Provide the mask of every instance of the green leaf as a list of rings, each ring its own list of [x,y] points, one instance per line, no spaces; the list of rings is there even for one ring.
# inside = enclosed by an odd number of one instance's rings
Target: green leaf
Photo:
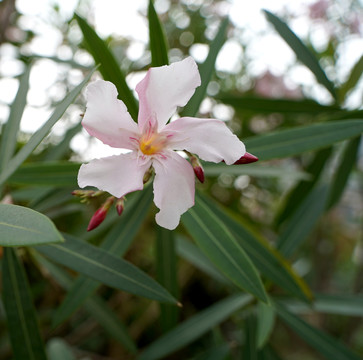
[[[363,73],[363,56],[361,56],[359,60],[357,62],[352,69],[350,74],[348,78],[344,84],[342,84],[338,91],[339,95],[339,98],[341,102],[344,100],[348,92],[355,87],[358,83]]]
[[[4,183],[18,168],[27,158],[35,149],[47,135],[53,126],[62,116],[70,104],[72,104],[83,88],[89,80],[94,71],[91,71],[84,80],[69,93],[56,107],[53,113],[46,123],[36,132],[32,136],[29,140],[17,153],[9,162],[5,170],[1,173],[0,178],[0,185]]]
[[[118,96],[125,104],[130,114],[135,121],[138,115],[138,105],[132,92],[126,83],[125,76],[122,72],[114,56],[106,44],[88,24],[85,20],[76,14],[74,15],[83,34],[87,48],[91,55],[94,59],[96,64],[100,64],[99,70],[105,80],[111,81],[116,87],[118,91]]]
[[[151,185],[141,192],[137,193],[127,202],[122,216],[106,237],[100,247],[108,252],[117,256],[123,256],[128,248],[143,222],[149,210],[153,194]],[[85,276],[80,276],[74,283],[63,302],[56,312],[54,318],[53,326],[58,325],[74,312],[87,298],[90,294],[96,290],[100,283]]]
[[[160,284],[170,292],[173,296],[178,297],[177,264],[177,259],[175,251],[175,242],[173,232],[159,227],[158,229],[156,241],[156,265],[157,279]],[[178,319],[179,309],[174,306],[166,304],[160,304],[160,308],[161,312],[160,317],[161,327],[164,333],[177,325]]]
[[[26,359],[33,360],[46,360],[46,356],[43,343],[41,337],[37,319],[30,292],[29,286],[25,272],[16,254],[15,250],[5,247],[2,268],[2,277],[3,287],[2,296],[7,319],[8,328],[14,356],[14,360],[22,360]]]
[[[8,183],[22,185],[33,185],[65,187],[78,187],[77,182],[77,175],[79,170],[80,164],[67,161],[61,161],[57,162],[43,162],[27,163],[18,168],[12,176],[8,179]]]
[[[315,76],[318,82],[320,83],[332,94],[333,98],[336,98],[336,94],[334,84],[330,81],[325,73],[321,67],[317,59],[312,53],[288,26],[288,25],[275,15],[268,11],[264,10],[268,21],[275,27],[275,29],[290,47],[294,52],[298,60],[302,62],[306,67],[310,69]]]
[[[50,360],[76,360],[76,358],[73,354],[70,348],[66,342],[59,338],[53,338],[47,342],[47,351],[49,359]]]
[[[73,138],[77,134],[81,131],[82,127],[81,123],[78,123],[78,124],[68,130],[67,131],[62,140],[56,145],[52,147],[48,147],[45,153],[44,152],[44,156],[43,160],[46,161],[53,161],[63,159],[67,154],[71,152],[70,147],[70,143]]]
[[[317,312],[329,314],[334,314],[346,316],[352,316],[363,317],[363,296],[361,295],[341,294],[337,295],[323,294],[314,294],[314,302],[309,306],[303,303],[296,300],[290,299],[278,301],[281,303],[290,311],[294,313],[308,314],[312,312]]]
[[[240,288],[252,294],[264,302],[269,302],[268,298],[258,273],[248,256],[222,221],[213,213],[208,205],[198,196],[196,196],[196,205],[183,215],[182,219],[183,223],[199,247],[212,261],[219,269],[223,273],[235,283]]]
[[[311,175],[306,172],[288,169],[287,167],[279,166],[271,166],[251,164],[250,165],[246,164],[242,166],[229,166],[225,164],[219,163],[221,164],[203,163],[204,172],[206,176],[218,176],[222,174],[239,175],[247,175],[255,177],[265,177],[269,178],[273,177],[282,178],[287,178],[293,180],[309,180],[312,178]]]
[[[169,64],[168,53],[168,46],[164,31],[154,7],[152,0],[149,0],[148,11],[149,29],[149,33],[150,47],[152,60],[151,65],[155,67],[161,66]]]
[[[328,147],[319,151],[314,155],[313,159],[306,168],[306,172],[311,175],[311,179],[309,182],[305,181],[300,182],[291,190],[287,196],[282,208],[277,214],[275,222],[280,225],[284,221],[291,216],[304,200],[306,196],[313,188],[317,182],[328,160],[332,153],[332,148]]]
[[[310,234],[318,220],[323,213],[326,207],[326,202],[328,194],[328,190],[326,186],[317,186],[308,194],[303,202],[292,216],[278,240],[277,247],[281,254],[289,258],[294,252],[308,236]]]
[[[275,310],[271,305],[267,305],[263,303],[259,302],[257,308],[257,319],[256,342],[256,348],[260,349],[265,346],[274,328],[275,322]]]
[[[110,310],[106,303],[99,297],[94,295],[86,300],[84,305],[85,309],[89,314],[92,317],[117,341],[121,344],[129,351],[132,353],[136,353],[137,349],[126,328],[118,318],[116,317],[114,312]],[[72,286],[72,279],[65,271],[45,258],[41,255],[33,251],[32,255],[39,264],[47,269],[47,270],[63,288],[68,289]]]
[[[294,331],[303,339],[329,360],[358,360],[361,358],[336,339],[325,333],[313,327],[301,319],[292,314],[279,304],[275,304],[278,316]]]
[[[143,352],[137,359],[140,360],[153,360],[160,359],[180,349],[194,341],[230,316],[236,311],[245,306],[252,301],[252,297],[245,294],[235,294],[215,304],[193,316],[176,327],[158,339],[146,348]]]
[[[264,98],[252,96],[232,96],[227,94],[216,97],[217,99],[224,103],[242,111],[248,111],[256,113],[288,113],[309,114],[334,113],[341,111],[340,107],[333,105],[331,106],[323,105],[311,99],[303,99],[299,100],[287,99]]]
[[[214,279],[222,283],[230,286],[234,286],[232,282],[220,272],[210,260],[204,254],[201,250],[190,241],[186,240],[182,237],[178,236],[176,240],[177,250],[178,255]]]
[[[16,205],[4,204],[0,204],[0,246],[30,246],[42,244],[63,242],[63,238],[49,218],[42,214],[28,208]]]
[[[241,220],[242,219],[233,218],[227,211],[216,205],[214,201],[204,197],[209,209],[213,212],[218,219],[223,222],[250,257],[256,266],[267,278],[271,280],[277,285],[294,295],[305,301],[309,301],[312,296],[311,292],[306,284],[294,271],[289,263],[273,248],[262,238],[251,232]]]
[[[182,111],[180,116],[194,116],[196,115],[203,100],[207,91],[207,88],[210,81],[215,70],[215,64],[218,54],[222,47],[225,41],[226,36],[226,32],[229,21],[226,17],[221,23],[220,27],[216,36],[210,46],[210,49],[207,57],[205,61],[199,68],[201,79],[201,85],[196,90],[194,94]]]
[[[332,207],[337,204],[343,193],[347,183],[352,170],[357,160],[359,148],[361,137],[357,137],[357,138],[350,140],[346,146],[345,150],[343,154],[339,165],[336,170],[335,175],[331,183],[330,191],[327,206],[328,210]]]
[[[246,139],[245,142],[247,149],[262,160],[268,160],[276,158],[284,158],[300,154],[307,151],[315,150],[326,147],[340,141],[360,135],[363,131],[363,120],[345,120],[316,124],[279,131]]]
[[[257,360],[258,360],[258,350],[256,346],[256,319],[254,315],[255,314],[249,314],[246,318],[243,324],[245,339],[243,346],[241,350],[242,359]]]
[[[29,78],[31,66],[27,66],[23,74],[20,79],[19,86],[14,102],[11,106],[10,113],[7,123],[3,126],[2,130],[0,148],[0,172],[7,168],[6,167],[9,161],[13,155],[17,145],[17,137],[21,119],[23,114],[24,109],[26,105],[27,96],[29,88]]]
[[[74,270],[92,278],[106,285],[128,292],[151,299],[168,303],[177,304],[177,300],[173,297],[161,286],[154,280],[130,263],[94,246],[70,236],[66,236],[66,241],[60,245],[47,245],[36,247],[38,251],[55,261]]]

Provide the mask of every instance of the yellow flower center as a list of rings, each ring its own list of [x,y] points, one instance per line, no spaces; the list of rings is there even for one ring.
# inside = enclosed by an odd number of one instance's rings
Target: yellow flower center
[[[153,155],[161,152],[165,145],[167,140],[166,136],[161,135],[157,133],[151,133],[153,134],[146,133],[140,138],[139,143],[139,147],[143,154],[148,155]]]

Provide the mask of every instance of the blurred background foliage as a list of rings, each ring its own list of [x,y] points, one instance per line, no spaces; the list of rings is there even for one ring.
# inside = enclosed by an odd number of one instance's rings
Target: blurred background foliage
[[[200,116],[221,118],[244,141],[255,136],[317,123],[348,119],[362,119],[362,3],[358,0],[331,1],[323,0],[301,4],[281,7],[277,15],[293,28],[324,70],[334,87],[331,91],[317,80],[277,33],[273,16],[264,28],[243,27],[234,20],[239,14],[229,13],[229,1],[155,0],[155,7],[167,39],[169,62],[175,62],[190,54],[202,65],[226,16],[230,15],[220,47],[225,42],[206,90],[206,95],[199,109]],[[362,151],[359,137],[290,156],[281,156],[255,164],[235,169],[205,165],[207,181],[196,186],[199,192],[208,195],[233,213],[255,237],[275,246],[305,281],[314,294],[340,295],[327,300],[318,296],[314,311],[300,301],[290,298],[275,284],[263,277],[266,289],[310,325],[336,338],[357,354],[363,355],[362,293],[363,263],[362,222],[363,218]],[[184,304],[182,309],[159,304],[106,286],[98,287],[96,302],[102,299],[111,315],[126,327],[132,341],[123,339],[122,330],[103,320],[105,315],[90,301],[54,327],[55,315],[76,275],[74,271],[58,267],[31,248],[21,248],[18,253],[26,271],[43,338],[47,345],[50,359],[132,359],[135,345],[142,350],[168,330],[226,298],[234,287],[190,241],[188,220],[181,226],[174,240],[166,239],[156,231],[154,222],[155,206],[134,229],[133,240],[124,257],[166,286]],[[93,27],[96,11],[92,0],[81,0],[67,12],[56,2],[39,2],[40,6],[47,6],[47,17],[37,15],[37,9],[29,10],[24,1],[4,0],[0,3],[0,115],[4,143],[4,124],[11,113],[18,84],[30,77],[29,92],[15,108],[25,108],[14,154],[28,142],[33,132],[39,129],[55,107],[90,71],[96,63],[79,23],[73,16],[73,9]],[[101,203],[96,201],[86,206],[70,195],[75,188],[78,163],[106,151],[79,127],[86,100],[80,95],[50,133],[2,188],[3,200],[32,208],[48,216],[62,232],[73,235],[98,246],[126,225],[112,212],[100,227],[89,233],[85,232],[89,219]],[[303,360],[329,358],[329,352],[320,351],[312,345],[315,335],[280,310],[277,319],[261,306],[250,305],[232,317],[227,316],[173,355],[155,358],[180,359],[282,359]],[[120,34],[109,34],[104,37],[131,89],[150,65],[152,58],[149,46],[138,39]],[[175,281],[169,286],[161,279],[167,268],[156,247],[166,242],[175,243],[176,255],[172,249],[167,252],[176,266]],[[4,311],[0,310],[0,359],[13,359]],[[256,329],[260,320],[265,323],[267,345],[261,350],[256,349]],[[280,56],[283,66],[270,65],[269,60]],[[146,4],[140,10],[146,24],[148,14]],[[298,241],[294,248],[288,248],[291,237]],[[265,53],[259,54],[263,49],[256,47],[260,42],[266,45]],[[346,61],[346,51],[356,59]],[[125,205],[131,206],[134,196]]]

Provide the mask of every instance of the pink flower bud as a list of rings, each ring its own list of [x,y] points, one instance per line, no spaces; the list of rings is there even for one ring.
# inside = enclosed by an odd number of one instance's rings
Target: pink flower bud
[[[111,195],[105,202],[94,214],[91,219],[87,228],[87,232],[92,230],[99,226],[104,220],[115,198]]]
[[[259,160],[257,157],[247,152],[241,157],[241,158],[234,163],[234,165],[247,164],[255,162]]]
[[[122,198],[117,199],[116,204],[116,209],[119,216],[121,216],[122,213],[124,209],[124,202],[125,198],[124,197],[120,197]]]
[[[94,229],[100,225],[104,220],[106,217],[108,211],[101,207],[95,212],[91,219],[87,228],[87,231],[90,231]]]
[[[195,175],[201,183],[204,183],[205,177],[203,168],[199,160],[196,156],[191,153],[187,151],[184,152],[188,155],[189,159],[190,157],[191,164],[193,168]]]
[[[197,167],[193,167],[194,172],[196,176],[201,183],[204,183],[205,178],[204,173],[204,171],[202,167],[200,166],[195,166]]]

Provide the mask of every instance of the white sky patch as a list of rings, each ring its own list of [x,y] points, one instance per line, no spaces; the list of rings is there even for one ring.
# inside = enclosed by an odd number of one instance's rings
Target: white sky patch
[[[93,7],[95,22],[95,27],[100,36],[107,36],[111,34],[116,34],[128,38],[128,37],[142,42],[147,43],[148,39],[148,25],[145,18],[140,11],[146,11],[147,5],[147,0],[133,1],[97,0],[93,0]]]
[[[242,48],[239,42],[235,40],[227,40],[220,51],[217,58],[216,63],[216,69],[220,71],[231,72],[238,72],[241,70],[241,66]]]

